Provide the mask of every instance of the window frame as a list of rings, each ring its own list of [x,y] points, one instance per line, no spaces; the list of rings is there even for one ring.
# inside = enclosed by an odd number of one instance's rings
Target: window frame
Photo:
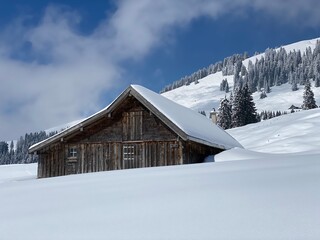
[[[68,158],[70,158],[74,159],[78,157],[78,150],[76,146],[70,146],[68,150]]]
[[[136,159],[135,152],[136,148],[135,150],[135,145],[133,144],[124,144],[122,148],[123,152],[122,155],[123,153],[123,161],[134,161]]]

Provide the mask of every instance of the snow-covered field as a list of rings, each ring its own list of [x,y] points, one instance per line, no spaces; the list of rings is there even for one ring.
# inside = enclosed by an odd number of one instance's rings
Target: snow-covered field
[[[319,137],[320,111],[316,109],[283,116],[229,131],[235,137],[248,149],[269,152],[300,152],[293,154],[269,154],[240,149],[236,149],[224,152],[215,157],[218,162],[213,163],[104,172],[43,179],[36,179],[36,164],[24,165],[0,166],[0,239],[8,240],[95,239],[213,239],[320,239],[320,164]]]
[[[286,153],[307,152],[320,153],[320,109],[312,109],[314,110],[302,111],[290,114],[253,124],[242,127],[227,130],[227,132],[235,138],[247,149],[261,152],[274,153]]]

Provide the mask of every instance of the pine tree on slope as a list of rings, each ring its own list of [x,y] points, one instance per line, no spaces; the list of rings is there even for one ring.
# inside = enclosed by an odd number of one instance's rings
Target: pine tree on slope
[[[256,123],[257,121],[257,111],[255,107],[255,104],[253,100],[252,94],[249,89],[247,84],[246,84],[243,89],[244,101],[244,113],[245,125],[247,124]]]
[[[238,127],[257,122],[257,114],[254,102],[250,91],[247,84],[245,84],[243,88],[238,90],[235,95],[233,103],[232,112],[232,127]]]
[[[217,124],[224,129],[228,129],[231,128],[231,121],[232,111],[232,107],[228,99],[225,97],[224,99],[220,101],[220,105],[218,109],[219,112],[217,118]]]
[[[233,96],[232,109],[231,126],[232,128],[242,126],[244,125],[244,121],[242,111],[242,90],[241,88],[240,88],[235,91],[235,95]]]
[[[303,102],[302,109],[305,110],[316,108],[318,107],[315,100],[313,91],[311,89],[311,85],[309,81],[310,80],[306,80],[305,85],[303,96]]]

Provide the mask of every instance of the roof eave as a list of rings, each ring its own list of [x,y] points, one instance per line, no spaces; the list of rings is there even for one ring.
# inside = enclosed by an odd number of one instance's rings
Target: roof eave
[[[211,142],[201,139],[191,136],[188,136],[188,140],[199,143],[205,145],[212,147],[218,148],[224,150],[228,150],[236,147],[240,147],[243,148],[239,143],[239,146],[232,146],[224,144],[218,144]]]

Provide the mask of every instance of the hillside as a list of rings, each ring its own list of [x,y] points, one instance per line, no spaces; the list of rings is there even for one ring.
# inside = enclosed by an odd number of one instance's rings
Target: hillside
[[[212,74],[200,80],[198,84],[193,83],[187,86],[183,86],[168,92],[162,93],[162,95],[180,104],[198,111],[204,110],[208,113],[214,108],[217,110],[219,106],[220,100],[226,96],[229,97],[230,93],[226,93],[220,90],[220,84],[222,79],[227,79],[231,89],[233,86],[233,75],[223,77],[221,72]],[[284,85],[272,87],[271,93],[269,93],[267,98],[260,99],[260,93],[256,92],[252,95],[258,111],[270,110],[277,111],[277,110],[284,111],[291,111],[287,109],[292,105],[301,106],[303,99],[303,86],[299,86],[299,90],[292,92],[290,84],[282,84]],[[312,90],[315,96],[316,102],[320,104],[320,88],[314,87],[314,83],[312,83]]]
[[[281,46],[282,49],[283,47],[287,52],[300,51],[303,53],[307,50],[306,49],[310,47],[312,51],[313,51],[315,47],[318,40],[320,40],[320,38],[314,38],[316,39],[305,40],[290,44]],[[244,60],[243,63],[247,68],[248,66],[249,61],[253,61],[251,62],[255,63],[256,59],[261,59],[261,57],[265,56],[265,53],[262,53],[251,57]],[[278,50],[279,52],[280,48],[276,48],[277,52]]]
[[[305,152],[320,153],[320,143],[319,139],[320,133],[320,109],[313,109],[311,110],[298,112],[278,117],[265,121],[254,124],[250,124],[243,127],[235,128],[226,131],[239,141],[246,149],[260,152],[273,153],[290,153]]]
[[[320,109],[316,109],[283,116],[262,122],[230,130],[228,131],[249,149],[255,149],[267,152],[279,151],[283,146],[286,152],[301,152],[294,154],[271,154],[238,149],[226,151],[215,157],[220,162],[191,165],[112,171],[35,180],[36,164],[0,166],[0,205],[5,207],[0,208],[0,232],[3,239],[27,240],[48,239],[131,239],[147,240],[154,239],[276,239],[320,239],[319,223],[320,175],[319,131],[314,127],[320,124]],[[280,139],[274,146],[275,138]]]
[[[222,71],[217,72],[209,75],[199,80],[167,92],[161,93],[166,97],[183,105],[191,108],[197,111],[205,110],[207,114],[213,108],[217,109],[219,105],[220,100],[226,96],[229,97],[230,93],[225,93],[224,91],[220,91],[220,84],[223,79],[227,79],[230,89],[233,89],[234,85],[234,75],[224,76]],[[253,96],[258,111],[270,110],[277,111],[288,111],[288,108],[292,105],[301,106],[304,86],[299,84],[299,81],[303,83],[301,79],[298,81],[298,76],[293,76],[293,74],[287,72],[285,77],[290,79],[285,79],[290,82],[283,83],[279,86],[275,85],[270,86],[271,88],[271,92],[267,94],[266,98],[260,100],[260,92],[258,91],[254,92]],[[288,53],[300,51],[302,55],[309,46],[311,51],[314,50],[318,39],[313,39],[282,46]],[[254,60],[264,58],[267,52],[270,56],[268,57],[275,57],[273,52],[273,56],[268,50],[264,53],[246,59],[241,63],[248,69],[248,62],[251,60],[254,65],[256,61]],[[315,82],[311,80],[316,101],[320,103],[320,88],[315,87]],[[299,89],[296,91],[292,91],[292,81],[296,82]],[[297,67],[297,71],[304,71],[303,66],[304,63],[300,63]],[[279,52],[279,48],[274,50]],[[296,80],[291,80],[292,76]],[[268,77],[272,79],[272,75]]]

